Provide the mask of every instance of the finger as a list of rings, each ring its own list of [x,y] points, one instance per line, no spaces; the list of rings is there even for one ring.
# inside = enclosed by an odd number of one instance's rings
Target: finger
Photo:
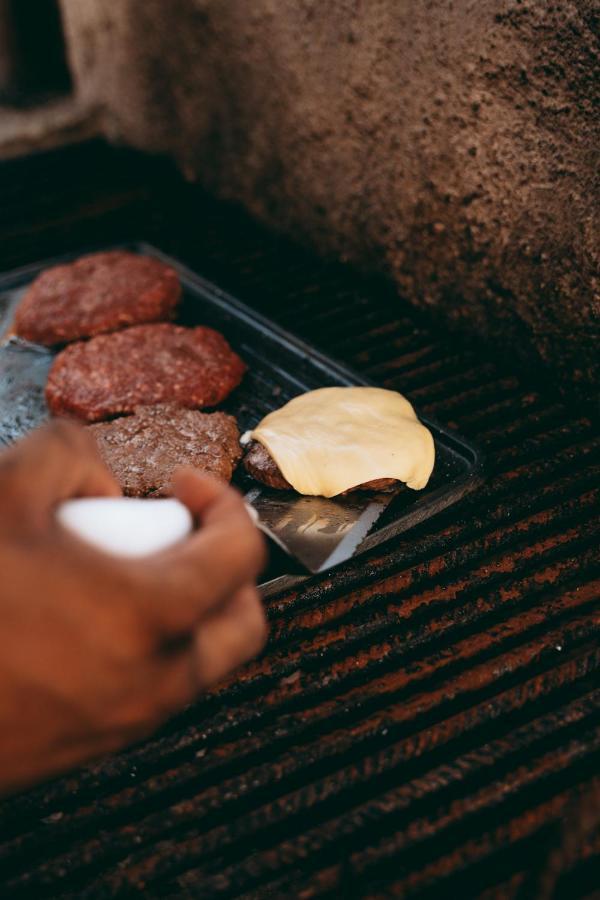
[[[173,493],[181,502],[185,504],[199,521],[228,491],[228,485],[222,480],[187,466],[178,468],[174,473],[172,482],[173,486]]]
[[[188,540],[142,564],[137,564],[138,582],[143,598],[144,607],[154,618],[159,627],[168,634],[175,635],[191,631],[204,616],[227,601],[243,586],[254,582],[264,562],[265,550],[262,537],[248,516],[241,497],[229,487],[194,473],[177,480],[177,490],[181,499],[185,499],[189,507],[199,520],[200,528]]]
[[[240,590],[223,611],[208,618],[195,635],[193,641],[186,641],[157,654],[147,660],[130,673],[128,693],[115,709],[108,725],[111,730],[125,735],[137,730],[141,735],[155,728],[168,717],[194,701],[199,693],[257,654],[263,647],[267,633],[266,619],[258,593],[251,585]]]
[[[200,692],[196,671],[195,651],[189,644],[186,649],[164,665],[163,673],[159,675],[155,692],[156,704],[156,711],[159,719],[163,719],[193,702]]]
[[[129,733],[136,728],[141,733],[153,730],[169,717],[191,703],[197,696],[200,691],[197,678],[193,642],[186,642],[184,646],[169,651],[146,660],[129,673],[128,684],[120,703],[114,704],[108,725],[111,730],[123,733]]]
[[[55,505],[63,500],[81,496],[118,496],[121,492],[116,482],[101,460],[94,441],[82,427],[63,420],[54,420],[25,439],[0,456],[0,479],[2,483],[2,500],[11,505],[17,518],[25,518],[33,527],[46,526]]]
[[[206,688],[219,682],[229,673],[258,654],[264,646],[268,632],[266,619],[260,598],[255,588],[248,586],[239,591],[223,612],[216,614],[200,626],[195,639],[197,682],[201,688]]]
[[[228,562],[230,567],[238,563],[247,573],[247,565],[251,567],[254,577],[261,571],[266,559],[266,547],[261,534],[250,517],[240,494],[227,484],[192,469],[181,469],[176,475],[174,482],[175,495],[186,504],[202,527],[186,542],[177,548],[176,553],[180,561],[195,560],[199,552],[214,560],[218,569],[223,554],[218,552],[224,546],[228,548]],[[221,574],[227,578],[228,573],[226,568]],[[215,555],[210,552],[214,547]]]
[[[125,560],[108,556],[65,532],[56,536],[65,550],[70,550],[70,567],[89,583],[92,596],[111,597],[124,615],[134,623],[136,632],[142,635],[150,652],[175,639],[190,637],[204,617],[230,601],[240,588],[254,583],[264,557],[263,538],[252,523],[238,494],[227,486],[212,479],[206,479],[194,473],[192,479],[186,479],[188,493],[182,492],[192,508],[204,522],[197,533],[172,549],[148,558],[133,560]],[[111,615],[112,601],[105,610]]]

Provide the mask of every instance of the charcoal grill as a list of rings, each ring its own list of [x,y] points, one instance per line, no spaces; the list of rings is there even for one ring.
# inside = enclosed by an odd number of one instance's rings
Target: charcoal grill
[[[88,243],[128,239],[141,234],[291,330],[383,385],[404,391],[428,414],[466,435],[486,452],[487,481],[478,491],[406,535],[398,535],[328,576],[314,577],[267,599],[272,634],[264,655],[142,744],[6,801],[0,806],[0,894],[4,897],[410,897],[592,897],[598,891],[600,864],[600,568],[598,559],[600,436],[587,411],[562,400],[555,390],[430,326],[396,298],[389,286],[314,257],[248,221],[242,213],[182,184],[168,166],[93,143],[0,168],[2,269]]]

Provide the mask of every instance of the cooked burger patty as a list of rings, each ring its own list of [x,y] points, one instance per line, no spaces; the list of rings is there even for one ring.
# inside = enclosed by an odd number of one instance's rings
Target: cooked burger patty
[[[247,367],[220,333],[205,327],[187,328],[166,323],[132,327],[116,333],[96,337],[87,342],[71,344],[58,354],[51,368],[46,387],[46,400],[53,414],[74,417],[91,422],[134,411],[137,406],[168,402],[191,408],[212,407],[222,401],[240,382]]]
[[[243,460],[244,467],[249,474],[258,481],[274,489],[289,490],[294,490],[281,472],[275,461],[265,447],[257,441],[252,441],[249,445]],[[344,493],[361,490],[378,491],[388,490],[396,486],[396,479],[384,478],[366,482]]]
[[[180,297],[181,289],[176,271],[153,258],[122,251],[111,251],[84,256],[72,263],[53,267],[40,274],[31,285],[17,309],[15,316],[15,332],[23,338],[48,346],[65,343],[137,324],[161,321],[170,317]]]
[[[233,417],[220,412],[207,414],[179,407],[171,403],[137,408],[133,415],[87,427],[95,439],[102,457],[127,496],[164,496],[170,494],[173,472],[178,466],[187,465],[229,481],[241,456],[237,423]]]

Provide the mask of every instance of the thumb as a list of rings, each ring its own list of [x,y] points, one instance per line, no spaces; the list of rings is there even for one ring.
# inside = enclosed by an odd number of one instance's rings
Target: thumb
[[[173,494],[178,499],[190,510],[198,522],[203,522],[210,511],[215,505],[230,493],[232,489],[223,481],[211,475],[199,471],[190,467],[183,467],[176,470],[173,477]]]

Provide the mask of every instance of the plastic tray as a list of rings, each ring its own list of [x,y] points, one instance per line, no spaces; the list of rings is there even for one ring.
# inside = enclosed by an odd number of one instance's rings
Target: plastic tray
[[[142,242],[101,248],[128,249],[157,257],[178,270],[184,290],[178,322],[188,325],[205,324],[220,330],[248,364],[249,370],[242,384],[220,408],[236,416],[242,433],[255,425],[259,419],[297,394],[321,387],[336,385],[367,385],[372,383],[288,332],[152,246]],[[39,272],[51,265],[73,259],[82,253],[73,253],[59,259],[47,260],[0,276],[0,334],[4,334],[4,344],[0,348],[0,443],[9,444],[48,418],[43,397],[43,388],[54,353],[8,336],[13,309],[23,291]],[[419,417],[431,430],[436,444],[436,465],[428,486],[421,492],[402,490],[358,549],[357,556],[428,519],[456,502],[482,482],[482,464],[480,454],[470,442],[426,416]],[[264,594],[271,594],[297,583],[303,578],[290,560],[274,550],[263,584]],[[251,480],[240,471],[234,480],[243,492],[250,490]]]

